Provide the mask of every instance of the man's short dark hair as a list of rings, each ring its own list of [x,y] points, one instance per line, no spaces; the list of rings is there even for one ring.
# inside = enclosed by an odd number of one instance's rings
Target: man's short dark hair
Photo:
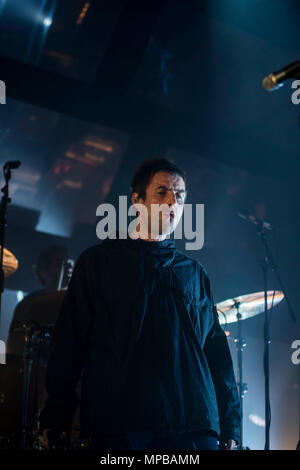
[[[165,158],[152,158],[144,161],[135,171],[132,179],[131,186],[131,193],[137,192],[139,198],[145,199],[146,193],[146,189],[151,182],[154,175],[159,172],[166,172],[175,175],[181,176],[186,184],[186,176],[183,170],[178,167],[174,162]]]

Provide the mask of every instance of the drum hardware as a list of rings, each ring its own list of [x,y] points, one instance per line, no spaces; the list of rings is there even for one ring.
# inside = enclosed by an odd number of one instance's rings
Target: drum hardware
[[[47,432],[48,446],[49,450],[68,451],[74,451],[78,452],[85,451],[92,449],[91,442],[90,438],[83,439],[79,439],[71,440],[70,435],[64,434],[57,431],[52,430]],[[39,450],[44,450],[45,448],[41,441]]]
[[[37,322],[30,321],[23,324],[25,341],[24,345],[23,362],[24,366],[23,373],[23,380],[22,417],[21,449],[33,448],[33,436],[38,434],[38,426],[36,414],[37,410],[33,410],[33,421],[30,425],[29,418],[30,401],[29,397],[33,363],[35,363],[37,369],[37,373],[35,378],[33,406],[36,406],[38,396],[38,391],[37,391],[39,375],[38,376],[39,366],[46,363],[47,359],[45,355],[45,349],[47,350],[49,345],[49,341],[51,337],[51,333],[53,326],[47,327],[40,326]]]
[[[57,450],[61,451],[62,450],[66,450],[64,451],[70,450],[70,435],[65,433],[60,432],[55,430],[48,430],[47,433],[48,442],[49,450]]]
[[[242,321],[244,320],[263,313],[265,306],[265,296],[263,291],[245,295],[225,300],[215,305],[219,316],[219,322],[227,327],[228,323],[237,323],[237,337],[233,337],[237,352],[237,383],[240,400],[241,419],[240,430],[240,440],[239,449],[241,450],[246,449],[243,444],[243,402],[245,395],[248,390],[247,384],[243,382],[243,352],[246,346],[246,341],[242,335]],[[267,308],[270,309],[283,300],[284,294],[280,291],[267,291]],[[226,331],[226,336],[229,336]]]
[[[63,261],[61,266],[58,283],[57,288],[58,291],[66,289],[71,279],[73,270],[74,268],[74,260],[69,258],[69,259]]]
[[[43,318],[44,321],[50,321],[54,323],[41,324],[37,321],[31,320],[24,322],[12,330],[13,333],[24,334],[23,363],[23,381],[22,404],[21,435],[21,449],[43,449],[40,439],[39,432],[39,418],[43,399],[41,392],[44,394],[43,381],[46,368],[48,361],[48,355],[55,321],[62,305],[65,294],[63,290],[44,293],[33,299],[30,306],[30,314],[32,318]],[[65,269],[65,273],[70,272]]]
[[[271,416],[270,393],[270,372],[269,368],[270,356],[270,346],[271,340],[270,335],[268,307],[268,276],[269,270],[274,273],[275,279],[279,286],[286,300],[290,316],[294,323],[296,323],[296,317],[292,308],[281,278],[279,274],[279,270],[266,236],[266,229],[273,230],[272,226],[264,221],[254,216],[250,216],[249,221],[256,225],[258,238],[261,240],[264,252],[264,258],[261,263],[263,273],[264,291],[264,355],[263,362],[265,381],[265,445],[264,450],[270,450],[270,434]],[[299,403],[300,401],[300,391],[299,393]]]
[[[17,449],[16,440],[15,438],[11,437],[0,437],[0,451],[3,450],[8,450]]]
[[[253,293],[227,299],[216,304],[220,324],[226,326],[231,323],[235,323],[237,321],[236,314],[236,303],[239,303],[239,310],[243,320],[251,318],[264,312],[265,303],[264,292],[263,291]],[[275,306],[283,300],[284,296],[283,292],[276,290],[269,290],[267,293],[267,303],[268,309]]]

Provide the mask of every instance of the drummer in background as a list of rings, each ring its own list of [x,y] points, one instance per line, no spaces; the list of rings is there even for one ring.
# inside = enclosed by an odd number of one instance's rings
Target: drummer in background
[[[43,318],[43,312],[40,312],[40,318],[32,318],[31,311],[32,301],[48,292],[59,290],[63,287],[60,283],[63,264],[69,259],[68,249],[64,246],[60,245],[51,245],[39,254],[35,268],[37,276],[43,288],[33,292],[28,295],[16,306],[10,327],[7,345],[7,354],[23,355],[24,342],[17,339],[21,337],[13,331],[27,321],[33,320],[41,324],[47,324],[54,323],[55,318]],[[55,317],[57,316],[57,312],[55,312]]]
[[[7,363],[1,374],[0,387],[0,395],[3,399],[0,403],[0,435],[12,438],[13,445],[19,447],[21,432],[22,406],[22,397],[24,381],[23,372],[23,357],[25,342],[24,331],[24,325],[31,321],[43,325],[54,325],[63,300],[64,292],[57,292],[67,286],[66,276],[62,276],[68,266],[69,256],[67,248],[59,245],[53,245],[44,250],[38,257],[35,269],[38,278],[43,288],[29,294],[16,306],[11,324],[6,348],[7,352],[6,359]],[[35,411],[43,403],[44,395],[45,366],[33,365],[31,375],[31,384],[38,384],[37,395],[33,385],[30,389],[30,407],[29,414],[31,422]],[[71,273],[67,273],[69,278]]]

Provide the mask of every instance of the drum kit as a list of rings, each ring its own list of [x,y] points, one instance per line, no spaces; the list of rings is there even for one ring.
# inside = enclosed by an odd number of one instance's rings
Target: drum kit
[[[55,322],[61,307],[67,286],[72,274],[73,266],[73,260],[64,260],[61,265],[57,290],[40,292],[33,296],[26,305],[26,320],[18,322],[10,331],[7,345],[8,351],[5,365],[0,368],[0,448],[20,448],[25,449],[40,448],[39,425],[39,416],[45,401],[45,381],[49,350]],[[4,276],[7,277],[15,272],[18,267],[18,262],[15,256],[8,250],[4,248],[3,263]],[[73,433],[76,438],[78,434],[78,415]],[[22,301],[18,312],[22,315]]]
[[[41,442],[39,436],[39,416],[45,400],[45,376],[50,343],[55,321],[63,301],[65,290],[72,274],[72,264],[69,259],[68,264],[63,263],[59,279],[58,290],[41,294],[33,298],[30,302],[30,320],[23,322],[11,330],[11,338],[22,335],[23,343],[22,357],[15,358],[8,353],[8,368],[17,361],[19,367],[11,368],[17,373],[22,375],[22,380],[18,382],[23,390],[19,395],[20,408],[19,419],[15,433],[11,432],[10,437],[6,436],[0,437],[0,448],[4,442],[9,446],[25,448],[41,448]],[[237,323],[237,337],[233,337],[226,331],[227,339],[233,339],[237,350],[237,383],[241,405],[241,413],[243,417],[243,400],[248,387],[243,381],[243,353],[246,343],[242,335],[242,322],[265,311],[265,292],[256,292],[221,301],[215,305],[219,318],[220,324],[226,329],[228,324]],[[5,277],[14,273],[18,267],[18,262],[12,253],[4,249],[3,266]],[[267,308],[271,309],[284,299],[284,294],[280,291],[267,291]],[[16,407],[16,403],[12,403],[0,389],[0,417],[1,419],[1,408],[5,408],[6,401],[11,403],[7,408],[6,420],[10,419],[12,407]],[[76,424],[73,428],[73,439],[75,448],[79,446],[79,423],[77,418]],[[241,438],[240,448],[243,448],[243,420],[242,419],[240,432]],[[11,379],[8,373],[7,380]],[[43,317],[43,323],[39,319]]]
[[[246,342],[242,335],[242,321],[263,313],[265,312],[265,304],[267,304],[267,309],[270,310],[284,299],[284,295],[282,291],[267,291],[267,295],[265,299],[265,292],[263,291],[231,298],[216,304],[216,308],[219,316],[219,322],[226,328],[228,324],[237,323],[237,336],[232,338],[231,337],[229,331],[224,331],[229,339],[233,339],[236,346],[237,354],[237,385],[239,394],[241,414],[240,435],[239,449],[243,449],[243,400],[247,391],[247,384],[243,382],[243,352],[246,346]]]

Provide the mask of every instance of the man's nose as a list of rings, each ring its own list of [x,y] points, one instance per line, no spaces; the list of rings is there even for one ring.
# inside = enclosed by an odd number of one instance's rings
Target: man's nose
[[[168,194],[168,202],[167,202],[169,206],[173,206],[176,202],[176,197],[174,193],[174,191],[169,191]]]

